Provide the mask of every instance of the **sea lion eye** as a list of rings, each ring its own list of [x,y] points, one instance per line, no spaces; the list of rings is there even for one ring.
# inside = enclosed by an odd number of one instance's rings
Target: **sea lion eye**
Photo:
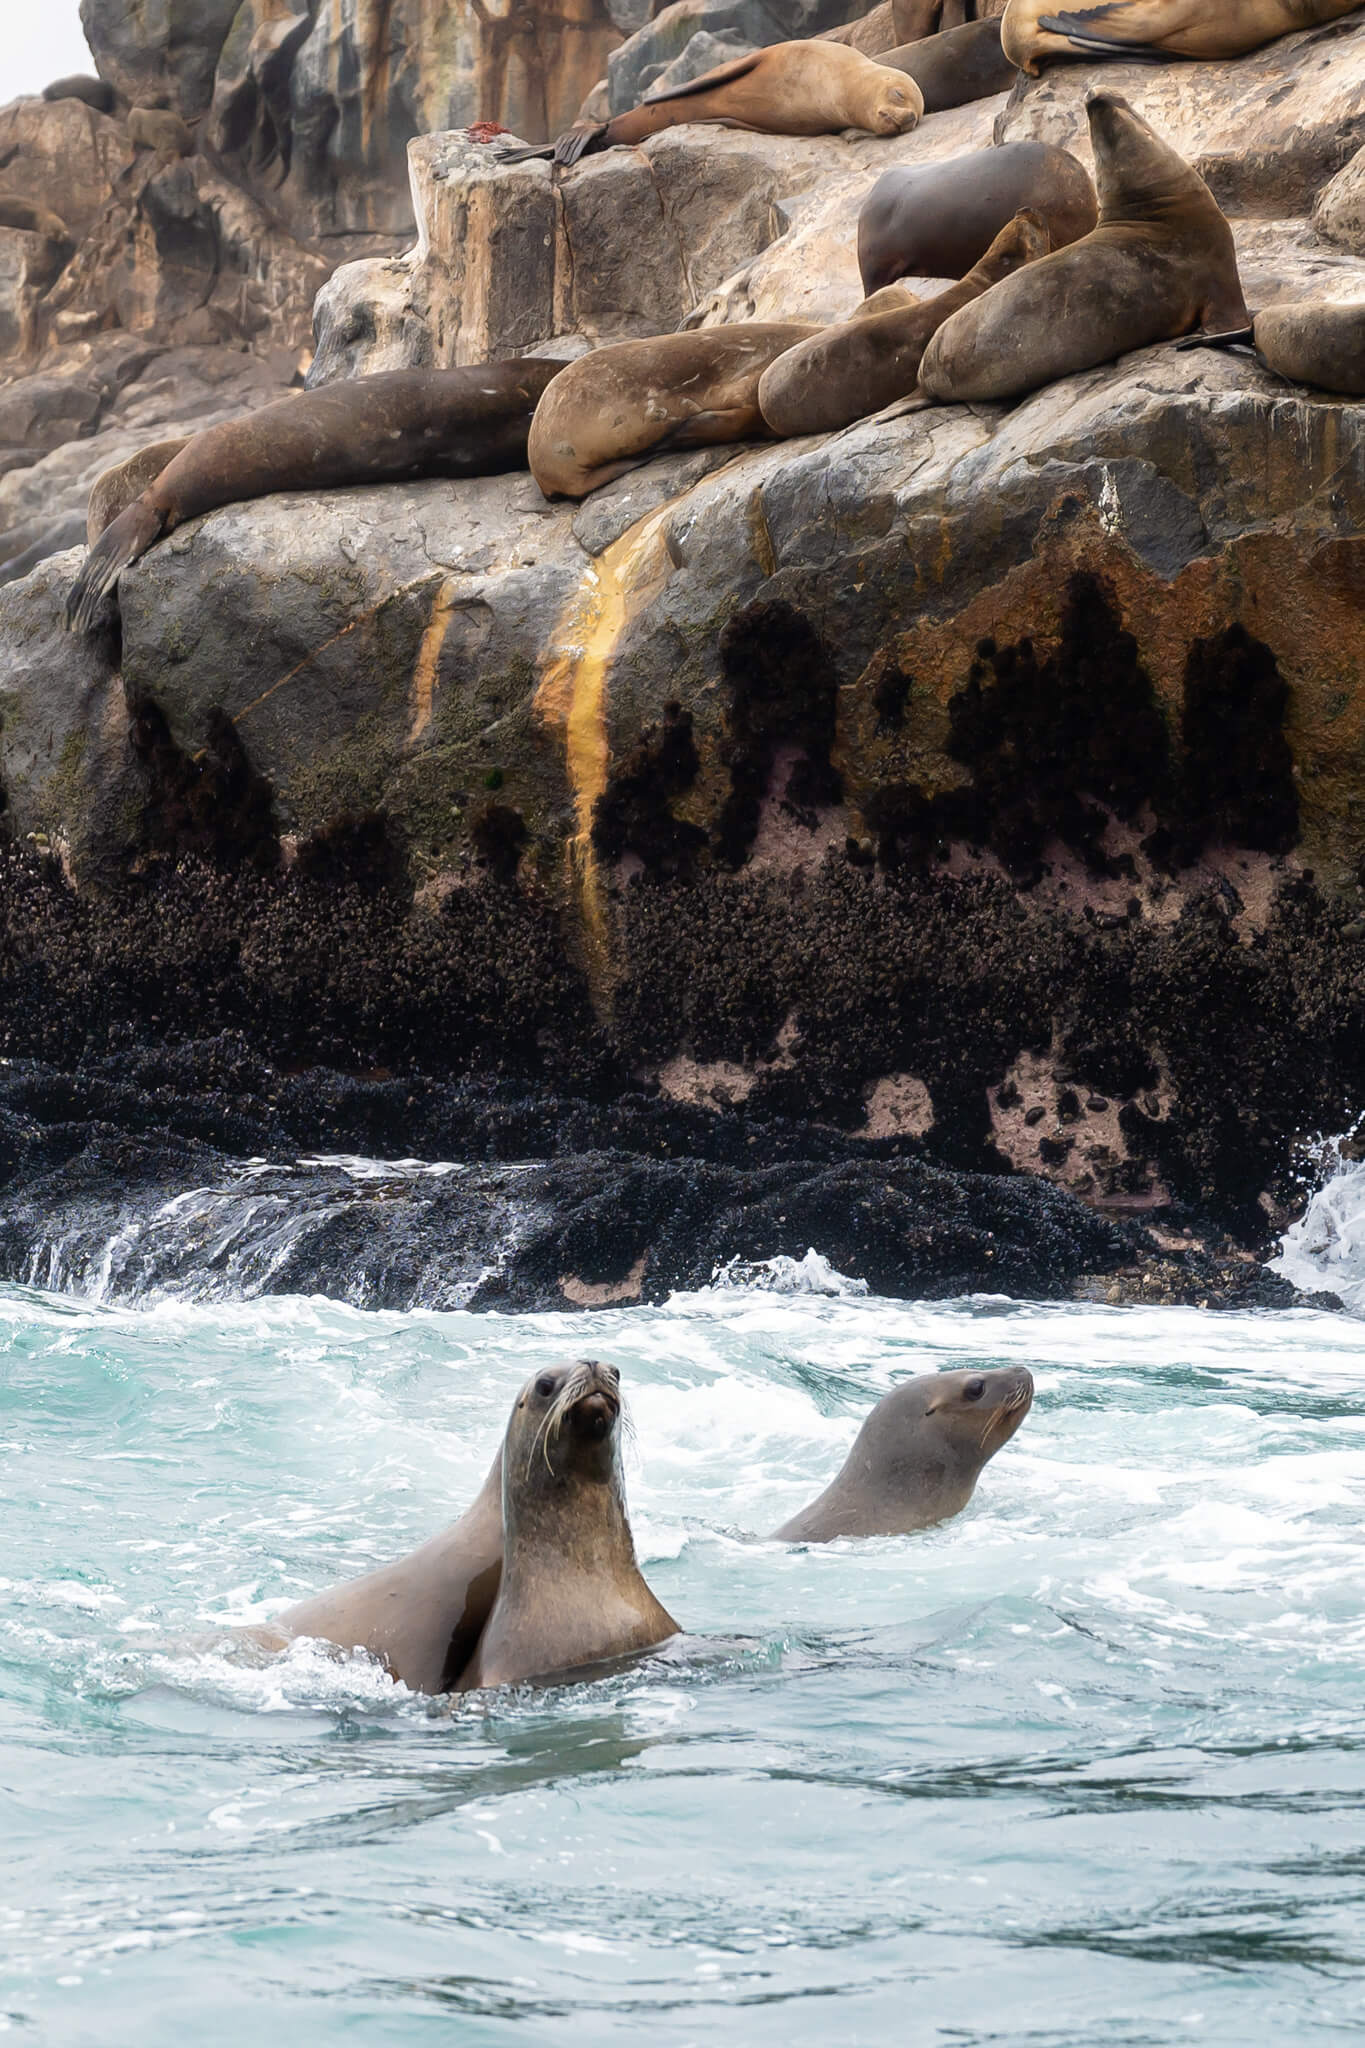
[[[542,1374],[538,1379],[536,1385],[536,1392],[542,1399],[549,1399],[556,1391],[556,1380],[552,1374]]]
[[[978,1377],[967,1383],[963,1390],[963,1399],[969,1402],[974,1402],[981,1399],[985,1390],[985,1383],[984,1378]]]

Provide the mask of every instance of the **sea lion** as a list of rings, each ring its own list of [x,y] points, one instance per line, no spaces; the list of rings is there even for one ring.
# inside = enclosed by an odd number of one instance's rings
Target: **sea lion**
[[[968,1505],[982,1467],[1014,1435],[1033,1403],[1033,1380],[1026,1368],[1009,1366],[984,1372],[958,1371],[927,1374],[902,1383],[876,1405],[865,1421],[839,1474],[824,1492],[774,1533],[774,1540],[804,1542],[910,1533],[947,1519]]]
[[[821,33],[820,39],[844,43],[875,57],[939,33],[945,33],[983,18],[1000,17],[1007,0],[883,0],[855,20]]]
[[[758,383],[769,362],[820,330],[818,325],[750,322],[614,343],[567,365],[537,408],[528,443],[529,465],[544,495],[580,498],[663,451],[769,437],[758,404]]]
[[[1237,343],[1252,344],[1266,366],[1287,380],[1346,396],[1365,396],[1365,302],[1302,301],[1277,304],[1257,314],[1250,325],[1228,333],[1196,337],[1194,342],[1180,345],[1230,346]]]
[[[988,17],[937,33],[887,52],[879,61],[912,77],[920,89],[926,115],[947,110],[1010,90],[1017,78],[1017,66],[1002,51],[1000,17]]]
[[[126,124],[129,138],[135,149],[150,149],[166,160],[191,156],[195,149],[194,133],[180,115],[165,109],[134,106],[129,111]]]
[[[1002,21],[1002,47],[1013,62],[1031,75],[1038,75],[1042,61],[1052,57],[1193,58],[1217,59],[1237,57],[1288,34],[1332,21],[1358,8],[1361,0],[1103,0],[1103,4],[1061,11],[1046,0],[1009,0]]]
[[[553,143],[500,150],[501,160],[509,164],[543,157],[568,166],[587,153],[622,144],[634,144],[666,128],[687,123],[712,122],[780,135],[820,135],[856,128],[881,137],[907,133],[917,125],[924,109],[921,94],[912,80],[843,45],[813,40],[779,43],[753,51],[685,83],[647,96],[639,106],[602,124],[575,125]]]
[[[1002,401],[1015,399],[1058,379],[1198,328],[1217,333],[1248,325],[1231,229],[1202,178],[1118,95],[1092,91],[1086,104],[1101,204],[1100,223],[1089,236],[1017,273],[951,318],[935,335],[920,367],[923,393],[939,401]]]
[[[1018,268],[1049,253],[1048,230],[1039,215],[1024,211],[1004,228],[966,278],[939,295],[910,307],[864,313],[841,325],[830,327],[775,360],[763,374],[757,394],[765,422],[780,437],[839,429],[911,393],[917,385],[920,362],[932,336],[948,317]]]
[[[653,1648],[679,1632],[677,1624],[653,1595],[638,1568],[627,1518],[620,1458],[621,1408],[618,1371],[592,1360],[538,1371],[526,1384],[509,1420],[503,1446],[502,1517],[504,1557],[496,1601],[457,1689],[462,1691],[560,1677]]]
[[[393,1677],[419,1693],[440,1694],[456,1688],[494,1605],[503,1561],[501,1447],[476,1498],[458,1520],[398,1561],[292,1605],[270,1622],[245,1631],[253,1640],[272,1650],[303,1637],[332,1642],[343,1649],[364,1649],[384,1663]]]
[[[102,114],[112,114],[115,104],[114,89],[105,81],[92,75],[74,74],[56,79],[43,89],[42,98],[49,103],[67,99],[76,99]]]
[[[162,471],[189,444],[189,435],[162,440],[139,449],[122,461],[103,470],[92,484],[87,503],[85,540],[91,548],[111,523],[155,481]]]
[[[454,369],[389,371],[285,397],[243,418],[216,425],[192,437],[146,490],[114,519],[94,546],[67,600],[66,621],[72,630],[87,630],[93,622],[101,600],[129,564],[186,520],[221,506],[279,491],[324,489],[422,476],[466,477],[522,468],[532,413],[547,384],[565,367],[558,360],[527,359]]]
[[[985,254],[996,236],[1021,210],[1032,210],[1045,221],[1054,252],[1090,233],[1099,218],[1095,188],[1085,167],[1067,152],[1050,144],[1028,141],[1007,144],[940,161],[892,167],[879,178],[861,207],[857,232],[858,257],[864,292],[870,293],[901,276],[962,278]]]
[[[6,194],[0,196],[0,228],[7,228],[37,235],[50,242],[60,244],[69,248],[74,247],[74,241],[64,220],[51,210],[25,199]]]

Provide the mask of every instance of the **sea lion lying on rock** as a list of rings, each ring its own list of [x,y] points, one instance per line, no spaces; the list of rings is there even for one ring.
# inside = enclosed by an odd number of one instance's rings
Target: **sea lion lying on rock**
[[[1102,0],[1102,4],[1070,10],[1059,9],[1047,0],[1009,0],[1002,22],[1002,46],[1007,56],[1027,73],[1037,75],[1044,60],[1057,57],[1168,58],[1232,59],[1286,35],[1337,19],[1358,7],[1361,0]]]
[[[502,1566],[496,1601],[457,1686],[458,1691],[588,1675],[593,1667],[643,1653],[679,1633],[677,1624],[656,1599],[639,1571],[627,1516],[620,1456],[621,1404],[617,1369],[588,1360],[540,1371],[527,1382],[509,1420],[502,1451]]]
[[[1286,379],[1336,394],[1365,397],[1365,303],[1304,301],[1278,304],[1257,314],[1250,325],[1225,334],[1201,336],[1181,346],[1252,344],[1266,366]]]
[[[999,17],[977,20],[886,52],[880,61],[914,79],[920,90],[926,115],[950,109],[1010,90],[1017,76],[1017,66],[1003,52]]]
[[[759,380],[769,364],[796,344],[822,331],[813,324],[752,322],[609,344],[566,366],[537,407],[528,442],[528,460],[544,495],[580,498],[661,452],[769,437],[758,403]]]
[[[902,135],[918,125],[924,104],[915,81],[845,46],[814,40],[785,42],[759,49],[711,70],[687,83],[647,96],[641,105],[602,124],[575,125],[553,143],[499,150],[501,160],[510,164],[542,157],[569,166],[585,154],[621,144],[634,144],[670,126],[709,121],[778,135],[820,135],[856,128],[880,136]]]
[[[1013,1436],[1031,1408],[1034,1388],[1031,1374],[1021,1366],[980,1372],[958,1371],[923,1375],[901,1384],[879,1402],[866,1419],[839,1474],[824,1492],[774,1533],[776,1541],[825,1542],[839,1538],[903,1534],[928,1527],[958,1513],[968,1504],[983,1465]]]
[[[942,325],[927,348],[919,374],[923,393],[941,402],[1010,401],[1066,376],[1200,327],[1215,334],[1249,325],[1230,227],[1202,178],[1119,95],[1095,92],[1086,100],[1101,206],[1099,225],[1083,239],[1016,272]]]
[[[103,598],[129,564],[188,519],[221,506],[282,491],[324,489],[425,476],[465,477],[523,468],[532,414],[546,388],[565,366],[558,360],[526,358],[465,368],[383,372],[280,399],[241,419],[225,422],[194,436],[147,488],[112,521],[90,552],[66,603],[66,622],[72,630],[88,630]]]
[[[763,373],[758,390],[759,405],[767,425],[780,437],[836,430],[908,395],[915,389],[924,352],[937,329],[958,310],[1023,265],[1047,255],[1050,245],[1046,226],[1039,215],[1024,211],[1004,228],[966,278],[932,299],[884,311],[860,309],[851,321],[828,328],[781,356]]]
[[[962,278],[982,259],[998,234],[1024,209],[1037,214],[1045,222],[1054,252],[1092,231],[1100,217],[1096,192],[1086,168],[1068,152],[1049,144],[1026,140],[934,162],[893,166],[877,180],[860,209],[857,232],[858,257],[864,292],[871,293],[901,276]]]

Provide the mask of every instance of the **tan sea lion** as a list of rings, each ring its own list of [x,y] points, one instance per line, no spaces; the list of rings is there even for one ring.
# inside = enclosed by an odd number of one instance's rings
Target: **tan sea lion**
[[[1250,325],[1227,333],[1202,336],[1181,346],[1252,344],[1266,366],[1288,380],[1338,395],[1365,396],[1365,302],[1300,301],[1278,304],[1257,314]]]
[[[804,1542],[908,1533],[931,1526],[960,1512],[970,1500],[981,1469],[1018,1429],[1033,1402],[1033,1380],[1025,1367],[1009,1367],[978,1373],[959,1371],[928,1374],[903,1383],[882,1399],[866,1419],[839,1474],[824,1492],[774,1533],[774,1540]]]
[[[527,1382],[510,1418],[503,1446],[502,1514],[504,1558],[496,1602],[458,1686],[460,1691],[563,1677],[653,1648],[679,1632],[676,1623],[653,1595],[639,1570],[627,1518],[620,1456],[621,1404],[617,1369],[591,1360],[539,1371]]]
[[[758,393],[760,409],[771,431],[783,437],[839,429],[908,395],[916,388],[920,363],[931,337],[948,317],[1017,269],[1049,253],[1048,230],[1039,215],[1023,212],[1004,228],[966,278],[937,296],[912,306],[860,314],[847,323],[829,327],[777,359],[761,376]]]
[[[1215,334],[1248,324],[1231,229],[1202,178],[1117,94],[1090,93],[1087,108],[1101,207],[1099,226],[1087,237],[1014,274],[940,327],[924,356],[919,379],[923,393],[941,402],[1012,400],[1073,373],[1199,328]]]
[[[772,134],[817,136],[854,128],[885,137],[912,131],[923,114],[922,96],[912,80],[845,46],[817,40],[783,42],[754,51],[707,72],[692,81],[646,97],[639,106],[604,123],[571,128],[552,145],[521,146],[498,152],[507,164],[543,157],[568,166],[587,153],[622,144],[634,144],[668,127],[697,122],[713,122]]]
[[[568,364],[537,408],[528,443],[529,465],[544,495],[580,498],[663,451],[769,437],[758,404],[758,383],[769,363],[797,343],[821,331],[817,325],[748,322],[612,344]]]
[[[860,211],[857,234],[858,258],[864,291],[868,294],[902,276],[961,278],[983,257],[997,235],[1022,210],[1034,211],[1046,223],[1054,252],[1092,231],[1099,217],[1097,194],[1088,172],[1072,155],[1050,144],[1028,140],[923,164],[893,166],[876,181]]]
[[[266,1648],[277,1649],[296,1637],[328,1641],[344,1649],[364,1649],[384,1663],[393,1677],[419,1693],[441,1694],[457,1687],[496,1599],[502,1564],[502,1452],[500,1448],[477,1496],[459,1520],[398,1561],[290,1606],[270,1622],[243,1632]]]
[[[1010,90],[1017,76],[1017,67],[1003,52],[999,16],[969,22],[889,51],[879,59],[886,67],[901,70],[919,85],[926,115],[947,110]]]
[[[193,132],[179,115],[169,110],[135,106],[130,109],[127,118],[128,135],[135,149],[151,149],[164,158],[171,159],[193,155],[195,148]]]
[[[1219,59],[1240,56],[1288,34],[1335,20],[1359,7],[1361,0],[1103,0],[1103,4],[1071,10],[1059,9],[1045,0],[1009,0],[1002,22],[1002,47],[1014,63],[1034,76],[1045,59],[1057,57],[1190,58]]]
[[[119,463],[100,472],[91,488],[87,502],[86,543],[92,547],[109,525],[154,482],[161,472],[189,443],[189,435],[165,439],[139,449]]]
[[[88,630],[104,597],[130,563],[188,519],[227,504],[288,490],[317,490],[423,476],[465,477],[523,468],[532,412],[548,384],[565,366],[557,360],[527,359],[453,369],[392,371],[340,382],[280,399],[247,416],[195,434],[146,490],[112,521],[93,548],[67,600],[66,621],[72,630]]]

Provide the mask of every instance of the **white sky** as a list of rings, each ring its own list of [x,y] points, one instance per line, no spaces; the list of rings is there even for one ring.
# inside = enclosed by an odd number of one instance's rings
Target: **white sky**
[[[75,72],[93,73],[95,67],[79,23],[78,0],[0,0],[0,13],[5,17],[0,32],[0,106],[23,94],[35,94],[55,78]]]

